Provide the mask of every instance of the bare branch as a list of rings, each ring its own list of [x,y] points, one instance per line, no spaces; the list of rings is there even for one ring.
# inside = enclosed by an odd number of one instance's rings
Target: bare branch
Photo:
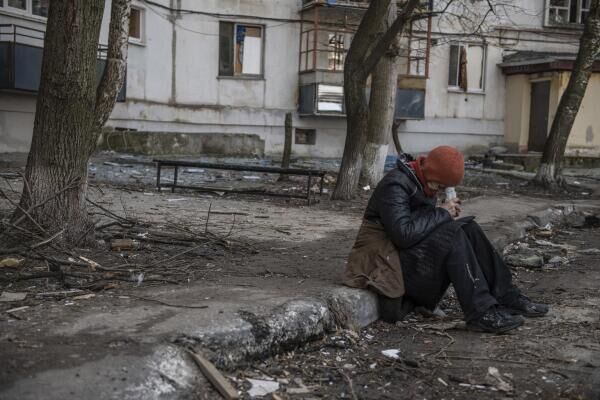
[[[129,32],[129,17],[131,9],[131,0],[113,0],[111,8],[111,18],[109,32],[108,50],[105,69],[97,90],[95,111],[96,127],[98,131],[105,124],[111,113],[124,80],[126,69]]]

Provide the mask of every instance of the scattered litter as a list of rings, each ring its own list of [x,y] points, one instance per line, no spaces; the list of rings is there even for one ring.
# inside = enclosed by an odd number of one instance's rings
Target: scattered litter
[[[447,383],[441,378],[439,377],[437,378],[438,382],[439,382],[445,386],[447,387],[448,385],[449,387],[448,383]]]
[[[569,263],[569,259],[565,257],[557,256],[553,257],[547,262],[550,264],[554,265],[563,264],[567,264]]]
[[[473,384],[463,383],[459,383],[459,386],[467,388],[480,389],[484,389],[482,390],[488,389],[490,388],[484,385]]]
[[[130,250],[134,249],[137,245],[137,242],[131,239],[112,239],[111,242],[111,249],[114,250],[119,251],[126,250]]]
[[[540,229],[535,232],[535,235],[541,237],[548,238],[553,236],[554,234],[555,233],[551,230],[553,229]]]
[[[79,256],[80,259],[85,262],[89,264],[92,270],[95,271],[97,267],[100,267],[100,264],[92,260],[82,256]]]
[[[575,250],[578,248],[575,246],[564,244],[558,244],[545,240],[536,240],[535,243],[540,246],[552,247],[557,248],[569,250]]]
[[[7,310],[6,313],[12,313],[25,310],[29,308],[29,306],[21,306],[23,307],[19,307]]]
[[[369,334],[365,334],[365,338],[368,340],[372,340],[374,337],[374,335]]]
[[[0,261],[0,268],[5,267],[12,268],[16,267],[22,263],[23,259],[9,258],[7,258]]]
[[[573,181],[573,184],[578,185],[582,184],[578,181]]]
[[[21,292],[3,292],[0,296],[0,302],[8,302],[21,301],[25,299],[27,297],[27,293]]]
[[[504,258],[507,264],[517,267],[522,267],[539,268],[544,265],[544,261],[542,257],[538,255],[532,255],[512,254],[514,255],[509,255]]]
[[[113,162],[112,162],[107,161],[103,163],[104,165],[111,166],[121,166],[120,164]]]
[[[364,191],[368,191],[372,189],[371,188],[370,185],[367,185],[362,188]]]
[[[150,196],[154,196],[154,193],[148,192],[143,192],[143,195]]]
[[[73,297],[72,299],[75,300],[84,300],[88,299],[93,298],[96,296],[94,293],[91,293],[87,294]]]
[[[600,249],[596,248],[591,248],[587,249],[583,249],[578,251],[579,253],[584,254],[590,255],[593,254],[600,254]]]
[[[261,397],[276,391],[279,389],[279,383],[275,381],[262,380],[254,379],[247,378],[247,380],[252,386],[248,392],[251,397]]]
[[[513,385],[505,380],[501,375],[499,371],[496,367],[488,367],[488,375],[486,378],[487,381],[498,390],[504,392],[513,392]]]
[[[291,395],[298,394],[306,394],[311,392],[311,389],[304,385],[302,379],[298,378],[294,378],[294,383],[299,386],[297,387],[299,388],[289,388],[285,391],[289,394],[293,394]]]
[[[243,176],[243,179],[248,180],[260,180],[261,178],[261,177],[253,175],[249,176]]]
[[[369,365],[369,369],[375,369],[377,367],[377,363],[373,363]]]
[[[389,349],[387,350],[383,350],[381,353],[385,356],[394,359],[398,359],[400,358],[399,353],[400,355],[400,350],[398,349]]]
[[[204,169],[198,168],[188,168],[183,170],[184,173],[204,173],[205,171]]]
[[[187,198],[170,198],[172,199],[167,199],[167,202],[178,202],[190,200]]]

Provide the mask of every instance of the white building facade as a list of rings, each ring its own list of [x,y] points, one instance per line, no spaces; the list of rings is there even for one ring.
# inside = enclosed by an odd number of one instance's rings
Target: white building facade
[[[340,157],[344,146],[346,123],[343,107],[342,72],[344,57],[364,8],[361,2],[322,0],[133,0],[127,75],[122,101],[117,103],[107,125],[116,130],[104,136],[102,147],[154,153],[209,153],[277,155],[283,150],[285,113],[292,112],[295,131],[294,155],[310,157]],[[557,0],[514,0],[515,4],[481,27],[477,36],[466,30],[465,25],[437,17],[416,22],[404,42],[403,73],[399,80],[397,107],[400,139],[405,151],[424,152],[438,144],[450,144],[466,150],[505,142],[507,117],[505,100],[506,78],[501,67],[504,57],[516,51],[577,52],[581,21],[588,0],[561,0],[565,7],[556,7]],[[34,118],[36,93],[35,69],[41,65],[41,49],[49,0],[0,0],[0,152],[28,152]],[[100,45],[106,45],[110,5],[107,1]],[[487,2],[469,2],[480,8],[484,13]]]

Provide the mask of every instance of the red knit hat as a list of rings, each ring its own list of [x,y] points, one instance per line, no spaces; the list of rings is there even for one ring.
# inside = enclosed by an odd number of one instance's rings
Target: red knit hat
[[[423,163],[423,173],[427,182],[437,182],[447,187],[452,187],[457,185],[463,180],[464,174],[464,157],[462,153],[455,148],[448,146],[439,146],[430,151]]]

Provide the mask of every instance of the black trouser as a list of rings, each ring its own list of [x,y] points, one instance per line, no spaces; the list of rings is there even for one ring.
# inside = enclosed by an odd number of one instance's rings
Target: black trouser
[[[465,320],[469,321],[478,317],[490,307],[497,304],[509,304],[519,294],[519,290],[513,285],[510,271],[485,235],[481,228],[475,221],[467,223],[458,229],[453,239],[452,247],[443,262],[428,275],[418,274],[404,274],[406,297],[417,305],[433,309],[443,296],[450,283],[452,283],[464,314]],[[380,303],[382,319],[387,320],[394,319],[389,313],[401,305],[402,299],[383,299]]]

